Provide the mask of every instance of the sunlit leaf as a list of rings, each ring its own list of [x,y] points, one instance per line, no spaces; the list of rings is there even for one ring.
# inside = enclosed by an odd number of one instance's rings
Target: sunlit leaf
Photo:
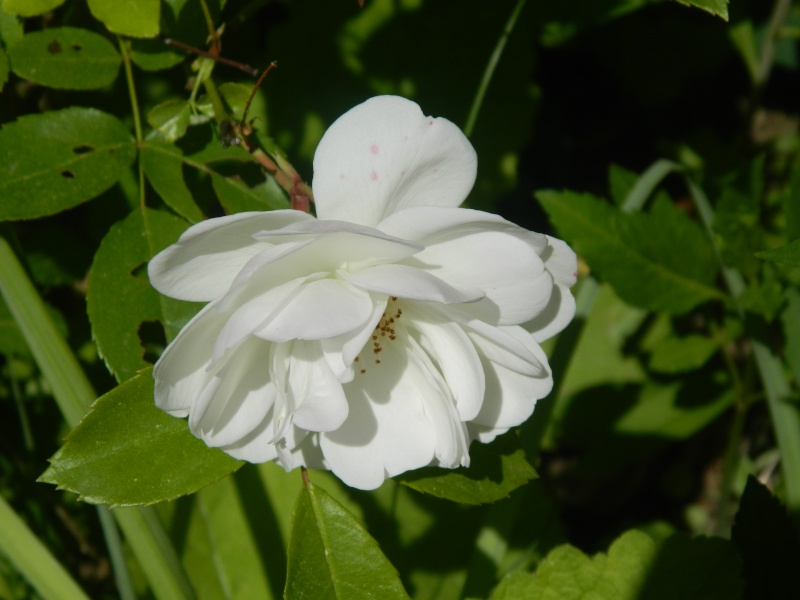
[[[188,226],[186,222],[165,212],[146,209],[133,211],[125,220],[114,225],[106,236],[97,252],[89,274],[87,289],[88,312],[97,346],[109,369],[122,382],[150,364],[144,358],[144,349],[139,338],[139,329],[143,322],[165,322],[168,339],[172,339],[180,328],[197,310],[197,304],[176,301],[162,296],[151,287],[146,275],[146,264],[156,253],[175,241]]]
[[[772,598],[776,599],[793,597],[797,590],[797,566],[800,562],[800,536],[794,522],[782,504],[755,477],[749,476],[732,531],[732,539],[741,553],[743,561],[742,573],[745,581],[744,599]]]
[[[473,443],[470,449],[470,467],[447,470],[439,468],[425,468],[405,473],[394,479],[418,491],[465,504],[480,504],[491,503],[506,497],[513,491],[538,476],[527,460],[516,435],[508,433],[490,444]]]
[[[147,116],[147,121],[158,133],[165,141],[172,142],[180,138],[185,134],[190,122],[191,113],[191,109],[188,103],[184,100],[172,99],[164,102],[156,106],[150,110]]]
[[[625,533],[612,544],[607,555],[600,554],[590,558],[578,549],[567,545],[554,549],[539,566],[525,597],[531,600],[543,600],[551,598],[562,600],[577,600],[588,598],[603,600],[669,599],[683,596],[711,600],[724,600],[738,597],[742,585],[738,577],[739,562],[735,550],[726,541],[701,538],[691,539],[679,534],[673,535],[660,545],[642,532],[632,530]]]
[[[688,6],[692,6],[700,8],[714,15],[721,17],[727,21],[728,19],[728,0],[676,0],[680,3]]]
[[[697,369],[707,362],[720,346],[720,342],[714,339],[698,335],[691,335],[682,338],[674,337],[667,338],[656,344],[651,355],[649,367],[653,370],[665,373],[677,373]]]
[[[146,175],[156,191],[169,206],[182,216],[192,222],[197,222],[203,219],[203,214],[194,201],[193,197],[184,180],[182,171],[183,165],[183,158],[178,148],[172,145],[149,142],[141,148],[140,159]]]
[[[24,17],[30,17],[43,14],[63,4],[65,0],[4,0],[2,7],[2,11],[12,15]]]
[[[186,54],[172,48],[166,44],[160,39],[133,39],[131,42],[131,59],[138,67],[146,71],[157,71],[171,68],[180,63],[186,58]]]
[[[94,17],[103,22],[110,32],[136,37],[153,37],[159,33],[160,0],[88,0],[88,5]]]
[[[379,600],[397,598],[408,598],[395,569],[382,553],[377,543],[354,517],[324,491],[308,482],[300,492],[294,511],[292,530],[288,551],[287,581],[284,596],[288,600],[311,598],[317,600],[358,598]]]
[[[122,59],[111,43],[105,38],[88,30],[69,27],[51,28],[27,34],[10,49],[10,58],[13,71],[19,76],[43,85],[56,88],[85,90],[105,87],[113,82],[117,75]]]
[[[178,515],[177,522],[186,519],[188,523],[183,553],[184,563],[199,600],[216,600],[220,598],[231,600],[267,600],[281,597],[283,577],[277,586],[269,580],[270,561],[275,561],[277,552],[273,550],[281,541],[273,539],[258,540],[258,522],[262,519],[265,511],[272,509],[269,505],[259,506],[256,515],[246,512],[245,499],[233,477],[227,477],[199,491],[192,497],[188,515]],[[264,548],[270,549],[265,556]],[[182,505],[181,512],[188,507]],[[286,566],[280,565],[281,571]]]
[[[73,107],[64,110],[26,116],[5,125],[0,132],[0,220],[29,219],[57,213],[93,198],[113,185],[134,160],[136,151],[133,138],[125,126],[113,116],[94,109]]]
[[[530,597],[535,593],[534,582],[533,577],[528,573],[520,571],[514,571],[505,576],[491,595],[490,600],[517,600]]]
[[[210,448],[189,432],[186,421],[172,417],[155,406],[153,397],[154,383],[151,370],[146,369],[96,401],[88,414],[68,436],[64,444],[50,460],[51,465],[39,480],[77,493],[82,500],[92,503],[120,506],[156,503],[192,493],[236,470],[242,464],[219,450]]]
[[[700,227],[681,214],[669,202],[656,202],[651,213],[624,214],[591,195],[568,192],[544,191],[537,193],[537,197],[554,223],[560,235],[586,260],[590,267],[613,286],[620,297],[633,305],[654,310],[682,313],[705,301],[722,298],[722,293],[712,286],[716,268],[712,247]]]

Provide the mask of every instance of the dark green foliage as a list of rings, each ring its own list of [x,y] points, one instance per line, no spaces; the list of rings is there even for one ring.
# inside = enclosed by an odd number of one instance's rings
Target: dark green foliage
[[[796,525],[782,504],[755,477],[749,476],[732,531],[732,539],[742,556],[742,576],[745,582],[743,598],[765,600],[790,598],[797,593],[797,566],[800,562],[800,538]]]
[[[14,566],[9,555],[36,567],[56,563],[92,598],[251,600],[278,598],[609,598],[793,598],[800,555],[796,519],[800,506],[800,404],[800,151],[795,90],[800,89],[796,3],[712,0],[583,0],[525,3],[514,24],[507,21],[518,2],[488,3],[484,0],[364,0],[251,1],[247,0],[1,0],[0,19],[0,235],[22,274],[78,364],[77,374],[90,398],[65,395],[61,363],[47,364],[47,344],[37,346],[22,304],[0,299],[0,495],[28,528],[28,537],[0,535],[0,598],[37,599],[37,575]],[[347,488],[328,472],[286,473],[276,464],[244,465],[192,437],[185,422],[155,408],[150,365],[199,307],[157,295],[147,281],[147,261],[194,223],[223,214],[289,208],[295,184],[312,181],[314,149],[327,127],[343,112],[372,95],[410,96],[427,112],[465,127],[488,63],[494,66],[470,139],[479,157],[478,179],[466,203],[567,241],[579,254],[578,314],[570,328],[545,347],[557,387],[538,403],[531,422],[487,445],[472,443],[470,469],[421,468],[368,493]],[[123,542],[101,528],[93,504],[154,504],[153,509],[115,508]],[[279,64],[254,94],[246,120],[243,113],[257,76],[275,59]],[[55,402],[77,423],[88,401],[100,397],[71,433]],[[197,56],[184,45],[240,63],[238,67]],[[29,540],[39,540],[46,560],[24,554]],[[6,280],[7,263],[0,264],[0,291],[15,293]],[[129,586],[122,565],[108,562],[117,553],[131,570]],[[38,578],[59,580],[43,566]]]

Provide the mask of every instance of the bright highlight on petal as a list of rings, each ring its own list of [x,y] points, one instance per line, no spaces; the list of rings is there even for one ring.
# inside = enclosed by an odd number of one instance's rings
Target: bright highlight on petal
[[[187,418],[191,432],[209,445],[250,462],[276,461],[288,470],[301,466],[330,469],[347,484],[364,490],[378,487],[387,478],[422,466],[468,467],[470,441],[487,442],[530,417],[537,401],[552,390],[552,375],[539,343],[563,329],[573,317],[576,305],[569,291],[576,279],[576,256],[564,242],[523,229],[496,215],[459,208],[474,184],[477,161],[473,148],[457,127],[445,119],[426,117],[417,105],[400,97],[381,96],[357,106],[334,123],[320,142],[314,161],[314,190],[318,218],[293,210],[231,215],[197,224],[151,261],[148,272],[155,288],[174,298],[209,302],[169,345],[154,368],[156,405],[170,414]]]

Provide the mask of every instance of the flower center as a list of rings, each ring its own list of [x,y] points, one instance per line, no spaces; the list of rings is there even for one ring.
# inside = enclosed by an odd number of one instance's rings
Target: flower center
[[[373,360],[375,365],[381,365],[381,353],[384,349],[384,345],[396,340],[397,336],[395,328],[397,323],[401,318],[403,313],[402,309],[397,304],[397,297],[390,297],[385,310],[380,320],[376,326],[371,337],[370,343],[365,346],[360,355],[355,358],[355,362],[361,362],[360,374],[366,373],[366,361]],[[362,360],[362,355],[364,355],[364,360]]]

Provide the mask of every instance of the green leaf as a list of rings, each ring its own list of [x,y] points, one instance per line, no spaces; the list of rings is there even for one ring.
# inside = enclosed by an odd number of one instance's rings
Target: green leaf
[[[175,146],[153,142],[149,142],[141,148],[140,160],[145,173],[153,187],[166,203],[179,214],[192,222],[198,222],[204,218],[203,214],[194,201],[193,197],[184,180],[182,170],[182,156],[180,150]],[[167,160],[166,155],[172,156]]]
[[[488,444],[474,443],[470,449],[471,465],[467,468],[459,468],[452,471],[439,468],[425,468],[402,474],[394,479],[418,491],[464,504],[473,505],[491,503],[506,497],[513,491],[536,477],[536,472],[526,459],[518,438],[515,434],[509,433]]]
[[[0,93],[3,89],[8,80],[9,70],[9,66],[8,59],[4,50],[0,47]]]
[[[777,248],[766,250],[756,253],[756,256],[764,260],[786,264],[792,266],[800,266],[800,238]]]
[[[74,354],[69,347],[46,305],[4,237],[0,236],[0,292],[42,373],[47,380],[49,389],[68,425],[75,426],[86,412],[88,405],[96,395],[82,371]]]
[[[229,214],[250,211],[260,211],[284,209],[289,207],[285,193],[273,178],[266,178],[263,183],[251,187],[239,179],[232,177],[226,177],[212,172],[212,185],[221,204]]]
[[[720,346],[719,341],[701,335],[690,335],[682,338],[669,337],[657,343],[653,349],[649,365],[652,370],[667,373],[678,373],[698,369],[704,365]]]
[[[87,288],[88,313],[99,352],[111,372],[121,381],[128,379],[149,365],[143,357],[145,351],[139,339],[139,326],[146,321],[165,323],[168,340],[173,338],[179,330],[197,310],[197,304],[176,301],[160,295],[150,284],[145,271],[146,264],[156,253],[175,241],[189,225],[183,220],[164,212],[147,209],[133,211],[126,219],[114,225],[106,236],[97,252],[89,273]]]
[[[198,593],[198,600],[205,598],[236,600],[267,599],[280,596],[270,594],[270,584],[267,573],[268,561],[277,559],[274,552],[265,557],[259,550],[258,532],[249,520],[245,510],[244,497],[234,477],[227,477],[203,489],[193,496],[189,515],[180,514],[177,518],[188,521],[185,543],[183,547],[183,560],[194,588]],[[271,549],[273,544],[281,544],[281,540],[269,539],[260,542]],[[267,504],[259,507],[258,516],[262,517],[271,507]]]
[[[102,88],[111,84],[116,78],[122,58],[110,42],[96,33],[83,29],[68,27],[47,29],[27,34],[10,49],[10,59],[13,70],[18,76],[46,86],[62,89],[72,89],[85,90]]]
[[[273,178],[257,173],[262,182],[251,187],[236,176],[225,176],[221,171],[225,169],[236,171],[252,165],[249,155],[239,148],[222,149],[218,143],[213,142],[198,152],[185,157],[178,147],[162,144],[155,141],[147,141],[141,150],[146,158],[145,166],[156,190],[173,209],[193,220],[197,220],[196,215],[188,206],[190,193],[184,182],[182,171],[184,166],[210,177],[213,188],[220,202],[228,213],[248,211],[262,211],[289,208],[288,197]],[[176,179],[168,182],[167,177]]]
[[[541,191],[535,194],[558,230],[562,238],[574,245],[576,251],[586,259],[587,263],[612,285],[621,298],[632,305],[654,310],[682,313],[705,301],[722,298],[722,294],[712,286],[716,268],[712,248],[702,230],[667,202],[656,202],[651,213],[624,214],[597,198],[589,195],[570,192]]]
[[[646,576],[648,566],[656,555],[655,543],[645,534],[637,531],[628,531],[612,544],[607,555],[599,554],[592,559],[576,548],[568,545],[561,546],[551,551],[536,571],[532,593],[528,596],[530,600],[538,600],[555,596],[561,600],[580,600],[588,597],[594,600],[619,600],[634,599]]]
[[[687,6],[692,6],[697,7],[722,18],[727,21],[728,19],[728,0],[677,0],[678,2]]]
[[[761,265],[754,255],[763,245],[763,232],[760,226],[760,209],[757,195],[750,193],[744,193],[728,186],[723,189],[717,203],[713,225],[714,230],[718,235],[720,250],[723,262],[727,265],[732,266],[753,277],[757,276]]]
[[[738,303],[743,309],[761,316],[768,322],[772,322],[785,301],[784,290],[780,283],[771,276],[767,275],[764,281],[755,283],[746,288],[742,294],[737,298]]]
[[[168,46],[160,39],[133,39],[131,42],[131,59],[138,67],[146,71],[157,71],[170,68],[180,63],[186,58],[186,54],[173,49]]]
[[[800,537],[784,506],[753,476],[749,475],[732,530],[732,540],[741,553],[743,561],[742,573],[745,581],[744,599],[782,599],[794,597],[797,591],[797,567],[800,563]]]
[[[24,29],[21,22],[17,17],[7,13],[4,9],[0,9],[0,39],[5,47],[8,48],[15,44],[18,40],[22,38],[24,34]]]
[[[203,3],[193,0],[164,0],[161,5],[160,32],[162,38],[170,38],[198,48],[204,47],[207,41],[208,32],[203,9],[206,8],[210,11],[212,20],[216,22],[225,0],[207,0]],[[189,54],[183,50],[178,50],[168,45],[161,39],[134,39],[131,45],[131,57],[134,63],[144,70],[155,71],[170,68],[183,61]]]
[[[786,298],[787,302],[786,307],[782,313],[781,320],[786,340],[784,351],[784,355],[789,366],[794,376],[795,384],[800,384],[800,291],[795,288],[789,288],[786,292]]]
[[[729,36],[747,69],[748,74],[751,80],[751,84],[757,84],[759,55],[752,20],[742,20],[729,28]]]
[[[0,296],[0,354],[11,356],[29,356],[30,353],[24,338],[9,309],[4,300]]]
[[[64,3],[65,0],[4,0],[2,7],[2,11],[12,15],[24,17],[30,17],[40,15],[52,10]]]
[[[316,600],[362,598],[380,600],[394,598],[408,598],[394,568],[381,551],[377,543],[354,517],[322,489],[307,482],[298,497],[294,512],[292,530],[288,550],[287,580],[284,596],[287,600],[302,598],[312,598]]]
[[[156,407],[153,398],[154,385],[151,370],[147,369],[98,399],[82,422],[68,435],[64,444],[50,460],[51,465],[39,480],[77,493],[82,500],[92,503],[124,506],[156,503],[192,493],[234,471],[242,464],[220,450],[210,448],[191,434],[185,421],[171,416]]]
[[[738,577],[739,562],[735,552],[728,542],[702,538],[690,539],[680,534],[671,535],[660,546],[644,533],[631,529],[618,538],[610,547],[607,555],[600,554],[590,558],[574,547],[566,545],[552,550],[538,568],[525,598],[532,600],[556,598],[560,600],[650,600],[683,597],[723,600],[738,597],[741,587]]]
[[[185,133],[190,123],[191,109],[188,103],[185,100],[173,99],[164,102],[154,107],[147,115],[147,121],[154,129],[160,137],[169,142],[173,142],[182,137]]]
[[[616,421],[614,430],[618,433],[634,436],[650,436],[671,439],[686,439],[700,431],[730,407],[735,397],[734,391],[729,389],[721,393],[713,388],[704,390],[709,393],[697,399],[697,387],[692,383],[684,384],[676,383],[671,385],[646,385],[640,390],[638,402]]]
[[[628,195],[639,179],[639,174],[624,168],[615,164],[611,164],[609,170],[609,189],[612,200],[616,206],[622,206],[623,202],[627,199]]]
[[[94,109],[74,107],[42,114],[25,116],[4,126],[0,132],[0,220],[29,219],[58,213],[95,197],[113,185],[134,160],[136,152],[134,140],[123,124],[113,116]]]
[[[506,575],[495,589],[489,600],[518,600],[531,597],[535,592],[533,577],[527,573],[519,571],[515,571]]]
[[[159,32],[160,0],[88,0],[88,4],[93,16],[103,22],[110,32],[135,37],[155,37]]]
[[[800,166],[794,172],[791,179],[790,184],[782,196],[782,202],[786,223],[786,230],[785,234],[787,239],[792,240],[800,238]]]
[[[3,533],[0,537],[0,554],[8,558],[15,567],[37,591],[41,598],[48,600],[88,600],[88,597],[64,568],[52,555],[45,544],[30,530],[24,520],[17,515],[2,496],[0,496],[0,529]]]

